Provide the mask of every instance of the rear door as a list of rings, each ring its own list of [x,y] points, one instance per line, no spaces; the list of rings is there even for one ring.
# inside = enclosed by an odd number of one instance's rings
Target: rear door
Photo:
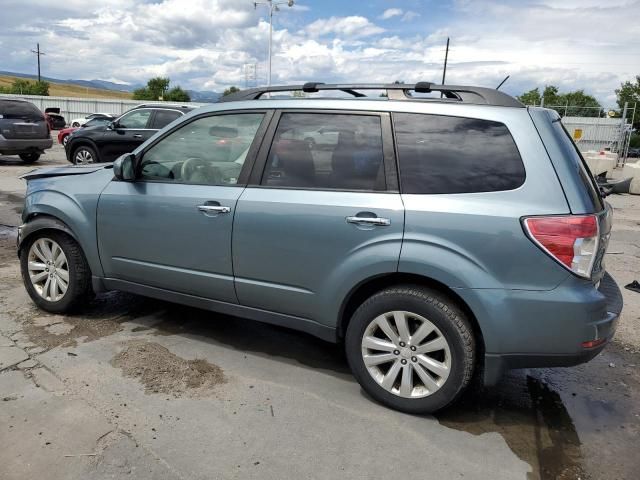
[[[379,274],[396,271],[403,231],[404,213],[395,175],[389,116],[383,113],[312,111],[285,111],[279,113],[272,123],[253,171],[251,181],[239,199],[234,223],[233,256],[236,290],[240,304],[313,320],[331,326],[335,325],[337,307],[346,293],[362,279]],[[324,135],[322,142],[314,139],[321,128],[336,135]]]
[[[41,139],[49,137],[49,130],[45,118],[41,111],[30,102],[11,100],[0,100],[0,133],[7,139]]]

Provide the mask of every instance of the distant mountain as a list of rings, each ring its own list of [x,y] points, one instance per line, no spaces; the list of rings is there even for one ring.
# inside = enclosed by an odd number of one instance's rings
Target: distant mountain
[[[63,83],[76,85],[85,87],[124,92],[131,92],[138,88],[144,87],[144,84],[127,84],[119,83],[103,80],[81,80],[69,79],[65,80],[42,76],[42,80],[54,83]],[[187,90],[192,102],[211,103],[217,102],[222,94],[212,91],[205,91]],[[0,71],[0,75],[4,75],[30,79],[37,79],[36,75],[4,71]]]

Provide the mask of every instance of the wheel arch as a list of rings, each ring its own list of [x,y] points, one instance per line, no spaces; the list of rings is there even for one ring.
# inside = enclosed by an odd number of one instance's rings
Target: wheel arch
[[[343,301],[339,313],[336,334],[339,342],[344,339],[349,322],[359,305],[372,295],[385,288],[402,284],[412,284],[429,288],[447,297],[460,307],[471,323],[478,347],[477,357],[480,361],[484,357],[485,345],[483,333],[477,318],[465,300],[451,288],[432,278],[410,273],[396,272],[367,278],[352,289]]]
[[[18,239],[18,256],[20,257],[25,243],[27,239],[37,232],[41,232],[44,230],[48,230],[62,232],[68,235],[80,244],[79,240],[71,228],[63,221],[53,216],[45,214],[32,213],[27,218],[24,225],[21,227]]]
[[[91,147],[94,150],[98,160],[100,160],[100,155],[99,150],[96,143],[92,139],[84,138],[76,138],[70,137],[66,148],[67,158],[69,162],[73,163],[73,157],[77,149],[83,146]]]

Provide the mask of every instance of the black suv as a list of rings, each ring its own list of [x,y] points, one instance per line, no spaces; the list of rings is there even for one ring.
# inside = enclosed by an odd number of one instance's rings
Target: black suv
[[[142,104],[128,111],[108,125],[83,128],[71,134],[65,148],[68,161],[75,164],[81,164],[99,162],[111,162],[121,155],[132,151],[169,123],[191,111],[194,107],[175,105],[151,104]]]
[[[16,99],[0,99],[0,155],[19,155],[24,162],[29,163],[37,161],[44,150],[52,147],[52,141],[49,127],[42,112],[34,105],[27,101]]]

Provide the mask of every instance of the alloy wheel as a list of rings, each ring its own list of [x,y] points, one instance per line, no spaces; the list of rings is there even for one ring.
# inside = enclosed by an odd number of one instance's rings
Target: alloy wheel
[[[59,244],[48,238],[40,238],[31,245],[28,255],[28,270],[29,278],[36,292],[44,299],[51,302],[56,302],[62,299],[67,291],[69,283],[69,267],[67,258]]]
[[[76,152],[74,159],[76,164],[84,164],[93,163],[94,161],[92,154],[88,150],[84,149],[81,149]]]
[[[407,311],[391,311],[374,318],[364,331],[361,344],[361,351],[364,364],[372,378],[388,392],[406,398],[421,398],[431,395],[440,389],[446,381],[451,370],[451,349],[441,331],[425,317]]]

